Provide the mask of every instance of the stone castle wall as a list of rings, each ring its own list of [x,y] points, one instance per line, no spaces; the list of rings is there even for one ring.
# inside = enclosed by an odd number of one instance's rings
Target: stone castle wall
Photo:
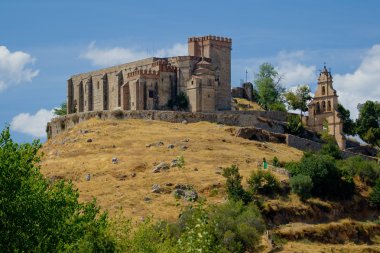
[[[116,110],[112,111],[96,111],[71,114],[55,118],[48,124],[47,129],[48,138],[53,138],[62,132],[73,127],[77,124],[91,118],[108,119],[141,119],[158,120],[176,123],[180,123],[185,120],[190,123],[203,121],[234,126],[251,127],[253,126],[259,128],[272,132],[279,133],[284,133],[285,131],[284,125],[286,121],[287,114],[284,112],[259,111],[245,112],[230,111],[226,112],[212,112],[214,113],[198,112],[194,113],[190,112],[168,111],[157,111],[151,110],[131,111]]]

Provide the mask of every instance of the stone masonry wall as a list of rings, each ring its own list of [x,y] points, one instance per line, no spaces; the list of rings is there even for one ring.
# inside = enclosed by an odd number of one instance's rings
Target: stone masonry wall
[[[71,114],[55,118],[48,124],[47,129],[48,137],[53,138],[60,133],[75,126],[77,124],[91,118],[110,119],[146,119],[180,123],[185,120],[190,123],[204,121],[227,125],[247,127],[255,127],[276,133],[284,133],[284,126],[286,119],[286,113],[278,112],[264,112],[260,111],[244,112],[231,111],[227,112],[215,112],[209,113],[201,112],[193,113],[189,112],[167,111],[141,110],[143,111],[128,111],[116,110],[114,111],[96,111]]]

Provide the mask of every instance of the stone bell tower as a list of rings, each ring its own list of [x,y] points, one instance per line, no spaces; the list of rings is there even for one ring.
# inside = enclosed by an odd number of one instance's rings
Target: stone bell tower
[[[328,131],[329,134],[334,136],[340,148],[343,149],[345,148],[345,138],[343,134],[343,122],[340,117],[338,111],[338,96],[336,91],[333,87],[333,79],[331,73],[327,69],[325,65],[322,71],[321,71],[318,79],[318,83],[314,98],[312,100],[308,106],[309,117],[307,123],[308,123],[308,127],[317,132]]]
[[[216,88],[216,110],[231,110],[231,55],[232,39],[223,37],[208,35],[210,36],[196,37],[192,37],[188,39],[188,50],[189,56],[193,56],[204,57],[211,59],[211,63],[214,68],[216,80],[218,84]]]

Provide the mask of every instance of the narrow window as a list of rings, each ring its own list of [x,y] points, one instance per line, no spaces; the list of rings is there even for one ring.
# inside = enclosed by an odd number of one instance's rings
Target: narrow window
[[[322,86],[322,95],[326,95],[324,94],[326,93],[325,86]]]
[[[149,98],[153,98],[154,97],[154,93],[153,90],[149,90]]]

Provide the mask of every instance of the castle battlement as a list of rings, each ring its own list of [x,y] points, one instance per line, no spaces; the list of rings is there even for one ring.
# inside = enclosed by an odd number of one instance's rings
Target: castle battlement
[[[155,70],[150,70],[150,69],[148,70],[136,70],[132,72],[128,73],[127,74],[127,78],[133,78],[139,76],[141,76],[153,78],[158,78],[159,74],[159,72]]]
[[[207,41],[211,40],[216,41],[228,43],[232,43],[232,39],[230,38],[217,36],[209,35],[208,36],[194,37],[190,37],[188,40],[188,42],[192,42]]]

